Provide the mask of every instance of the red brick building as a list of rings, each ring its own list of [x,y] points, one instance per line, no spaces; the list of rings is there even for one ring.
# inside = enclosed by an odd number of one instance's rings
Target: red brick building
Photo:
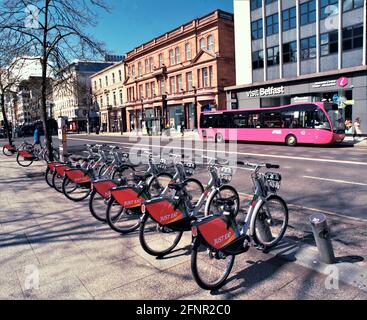
[[[181,130],[181,125],[190,130],[195,130],[198,125],[198,116],[202,110],[216,109],[226,109],[226,101],[224,87],[235,84],[234,22],[232,13],[217,10],[209,14],[194,20],[147,42],[127,53],[125,58],[124,105],[122,112],[126,114],[128,132],[135,129],[144,131],[148,128],[153,132],[159,132],[161,128],[168,126],[175,130]]]

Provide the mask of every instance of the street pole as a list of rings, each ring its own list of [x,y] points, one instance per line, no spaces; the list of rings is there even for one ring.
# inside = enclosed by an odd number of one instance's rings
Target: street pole
[[[87,133],[89,136],[90,132],[90,94],[87,94],[87,115],[86,113],[87,119]]]

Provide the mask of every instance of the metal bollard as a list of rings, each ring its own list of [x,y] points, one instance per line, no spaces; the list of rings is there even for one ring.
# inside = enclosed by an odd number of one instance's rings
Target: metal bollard
[[[327,224],[327,219],[325,215],[320,213],[315,213],[310,218],[312,229],[321,260],[323,263],[331,264],[335,263],[335,257],[331,241],[330,230]]]

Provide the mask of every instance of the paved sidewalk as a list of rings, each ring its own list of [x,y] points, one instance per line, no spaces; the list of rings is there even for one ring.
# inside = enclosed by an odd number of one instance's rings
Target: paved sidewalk
[[[15,158],[6,158],[0,154],[0,269],[0,299],[196,299],[367,299],[367,292],[364,288],[339,282],[339,289],[327,289],[325,285],[326,276],[289,259],[251,249],[248,253],[237,257],[234,268],[225,287],[218,292],[212,293],[201,290],[192,279],[190,267],[190,254],[187,247],[190,243],[190,233],[186,234],[179,249],[164,259],[158,260],[148,255],[141,249],[137,233],[121,236],[111,231],[109,227],[98,222],[90,215],[87,202],[73,203],[47,186],[43,178],[44,164],[38,163],[27,169],[21,168],[16,164]],[[349,225],[350,229],[340,238],[337,247],[337,255],[351,254],[350,247],[343,247],[343,243],[354,243],[355,254],[360,255],[366,234],[358,220]],[[306,226],[297,220],[297,212],[301,208],[291,208],[291,225],[288,235],[288,240],[279,248],[285,253],[289,247],[289,240],[298,243],[312,242]],[[364,268],[364,261],[359,261],[357,265]],[[340,224],[340,234],[344,231],[344,225]],[[364,247],[363,255],[367,252]]]

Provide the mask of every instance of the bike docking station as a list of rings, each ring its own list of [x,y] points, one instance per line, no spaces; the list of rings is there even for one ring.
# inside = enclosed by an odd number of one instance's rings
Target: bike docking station
[[[327,264],[334,264],[336,261],[331,241],[331,234],[330,229],[327,224],[327,219],[325,215],[320,213],[317,213],[310,216],[310,221],[312,228],[313,233],[318,250],[321,261]]]
[[[65,117],[59,117],[58,120],[58,131],[59,147],[59,151],[61,163],[65,161],[65,156],[68,152],[67,147],[67,118]]]

